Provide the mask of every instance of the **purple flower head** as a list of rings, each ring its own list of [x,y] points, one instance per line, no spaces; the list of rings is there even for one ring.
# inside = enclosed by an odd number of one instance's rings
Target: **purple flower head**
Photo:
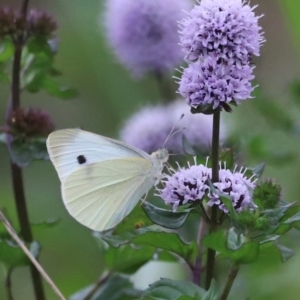
[[[213,57],[208,57],[203,61],[200,60],[190,65],[184,70],[181,78],[179,81],[179,93],[185,98],[188,105],[204,113],[211,113],[215,110],[222,109],[229,110],[229,103],[239,104],[241,100],[244,100],[251,97],[251,93],[253,89],[250,82],[254,77],[252,73],[254,68],[248,65],[244,65],[239,68],[233,65],[225,65],[212,56]]]
[[[257,179],[252,180],[254,177],[248,178],[245,175],[246,169],[241,168],[240,171],[236,171],[236,167],[233,172],[227,169],[220,169],[219,174],[219,182],[213,183],[214,187],[221,192],[230,196],[232,200],[233,206],[236,210],[238,212],[242,211],[243,209],[251,207],[254,208],[256,207],[252,200],[252,191],[255,187],[255,183]],[[228,209],[226,207],[222,202],[217,194],[211,193],[210,197],[210,201],[207,203],[209,206],[218,205],[223,212],[228,213]]]
[[[203,0],[192,9],[187,18],[182,20],[180,24],[181,29],[180,34],[180,41],[184,51],[187,61],[195,61],[206,56],[213,55],[229,64],[234,64],[238,66],[248,64],[250,59],[253,55],[258,56],[260,47],[264,40],[262,35],[261,28],[258,24],[258,20],[253,11],[256,6],[252,8],[242,0]]]
[[[129,120],[127,120],[121,132],[121,138],[124,142],[137,147],[149,153],[156,151],[164,145],[171,153],[179,154],[184,153],[182,144],[183,136],[184,135],[191,146],[199,150],[203,153],[207,153],[210,149],[211,145],[212,119],[212,116],[201,114],[191,114],[188,107],[182,99],[168,105],[147,106],[133,115]],[[220,127],[220,140],[223,141],[226,137],[226,127],[223,121]],[[185,129],[175,134],[169,138],[165,145],[164,144],[173,127],[177,123],[179,124],[173,129],[176,131],[185,127]],[[183,113],[184,115],[183,119],[178,123]]]
[[[189,0],[111,0],[107,0],[105,21],[107,30],[107,36],[109,41],[121,63],[125,65],[132,70],[135,75],[141,76],[150,71],[159,72],[164,72],[172,70],[178,64],[183,60],[183,54],[178,44],[179,40],[177,29],[177,23],[184,15],[183,10],[188,10],[190,6]]]
[[[209,183],[208,181],[211,177],[211,169],[210,169],[203,165],[194,165],[187,168],[181,168],[177,171],[171,176],[167,175],[164,177],[166,178],[163,182],[164,187],[161,189],[157,189],[158,195],[164,200],[166,204],[173,206],[173,211],[177,210],[178,206],[193,202],[198,200],[202,200],[205,195],[209,192]]]

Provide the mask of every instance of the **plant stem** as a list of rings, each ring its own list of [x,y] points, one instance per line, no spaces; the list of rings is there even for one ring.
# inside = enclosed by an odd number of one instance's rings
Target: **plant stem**
[[[232,287],[234,281],[237,275],[239,270],[239,266],[236,266],[236,265],[232,267],[228,276],[226,284],[221,295],[220,300],[226,300],[229,294]]]
[[[90,291],[83,299],[84,300],[90,300],[91,298],[104,283],[108,280],[111,275],[111,273],[107,273],[103,275],[98,279],[98,280],[95,285]]]
[[[174,101],[175,95],[170,82],[166,82],[164,79],[164,76],[159,72],[154,72],[154,78],[155,78],[159,88],[160,94],[164,103],[168,103],[172,102],[173,99]]]
[[[198,234],[197,235],[198,254],[195,265],[193,269],[193,283],[200,286],[201,285],[202,265],[202,244],[201,242],[206,230],[206,222],[202,217],[199,224]]]
[[[22,4],[21,12],[24,17],[26,17],[28,8],[29,0],[24,0]]]
[[[5,288],[6,286],[8,300],[13,300],[12,287],[11,281],[11,277],[12,269],[9,269],[7,273],[7,275],[5,281]]]
[[[211,156],[212,162],[212,183],[219,181],[219,145],[220,123],[220,111],[216,111],[213,116],[213,122],[212,145],[212,152]],[[214,276],[215,262],[215,258],[216,252],[212,249],[208,248],[207,254],[206,275],[205,289],[208,290],[210,286],[212,280]],[[209,232],[210,233],[214,231],[217,224],[217,217],[218,209],[216,205],[214,205],[211,210],[211,216],[210,218],[211,222]]]
[[[26,204],[22,173],[22,169],[18,166],[11,160],[11,175],[15,201],[19,223],[21,230],[21,234],[23,237],[25,242],[30,243],[34,240],[33,239]],[[7,115],[7,119],[11,118],[12,112],[19,108],[20,104],[20,80],[21,62],[22,50],[24,43],[23,38],[24,40],[23,34],[20,34],[14,42],[14,53],[12,70],[11,91],[11,98],[8,107]],[[34,288],[35,296],[37,300],[44,300],[45,298],[41,277],[39,273],[32,263],[30,265],[30,270]],[[21,12],[24,18],[26,18],[29,0],[24,0],[22,4]],[[8,148],[10,147],[11,137],[8,137]]]

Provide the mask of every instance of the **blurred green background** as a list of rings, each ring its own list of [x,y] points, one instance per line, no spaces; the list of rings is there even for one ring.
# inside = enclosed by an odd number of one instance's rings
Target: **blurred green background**
[[[154,80],[149,77],[136,82],[122,65],[118,64],[106,42],[103,28],[99,26],[104,0],[71,0],[57,0],[49,1],[30,1],[30,6],[42,8],[55,15],[60,27],[57,33],[59,41],[59,51],[55,65],[64,73],[64,83],[79,90],[79,97],[70,101],[62,101],[41,93],[35,95],[23,94],[22,105],[42,108],[48,111],[55,121],[57,128],[81,127],[87,130],[117,138],[123,121],[139,108],[148,103],[156,103],[160,101],[159,91]],[[268,164],[264,176],[275,178],[283,187],[283,196],[288,201],[299,201],[300,161],[300,136],[285,132],[279,129],[259,112],[257,101],[266,101],[264,109],[267,115],[268,109],[267,101],[274,101],[284,108],[300,124],[300,107],[291,98],[288,86],[293,81],[300,78],[300,2],[296,0],[251,0],[251,5],[260,4],[255,13],[265,15],[259,20],[265,32],[266,42],[262,49],[262,55],[256,60],[256,80],[259,85],[263,99],[249,100],[225,117],[230,121],[232,131],[242,138],[259,135],[264,139],[270,149],[292,152],[296,158],[290,162],[284,162],[265,159]],[[25,187],[30,218],[33,223],[58,217],[61,221],[57,226],[49,229],[34,229],[35,239],[39,241],[43,248],[40,260],[45,269],[57,284],[64,294],[68,296],[87,285],[96,281],[103,268],[102,259],[95,240],[90,231],[82,226],[68,215],[61,200],[59,180],[52,165],[48,162],[39,161],[24,170]],[[234,285],[231,299],[242,299],[249,295],[251,300],[283,299],[294,300],[299,299],[300,291],[300,233],[292,230],[283,242],[295,251],[295,256],[283,265],[277,256],[271,254],[255,264],[243,267]],[[0,207],[6,207],[15,225],[18,226],[12,193],[8,155],[5,147],[0,147]],[[33,299],[28,267],[14,270],[12,278],[15,300],[27,300]],[[4,123],[5,112],[9,96],[9,86],[0,85],[0,124]],[[249,166],[261,163],[253,153],[255,149],[245,155]],[[7,299],[2,283],[4,279],[2,270],[0,268],[0,299]],[[9,0],[5,1],[0,0],[0,5],[8,4],[18,7],[22,1]],[[48,300],[57,298],[45,283]]]

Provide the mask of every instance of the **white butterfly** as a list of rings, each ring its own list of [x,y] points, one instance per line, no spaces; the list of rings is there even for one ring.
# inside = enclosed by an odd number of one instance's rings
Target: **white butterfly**
[[[70,214],[78,221],[84,225],[96,231],[103,231],[113,228],[129,214],[144,194],[154,185],[158,183],[162,175],[162,171],[169,155],[167,149],[161,149],[150,155],[141,150],[112,139],[78,129],[66,129],[56,131],[50,134],[47,140],[47,147],[51,160],[55,167],[61,182],[62,197],[65,205]]]

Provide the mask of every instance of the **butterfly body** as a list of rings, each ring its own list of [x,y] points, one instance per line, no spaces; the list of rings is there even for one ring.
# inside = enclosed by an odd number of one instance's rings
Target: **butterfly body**
[[[62,196],[65,205],[70,214],[78,221],[84,225],[94,230],[101,231],[113,228],[129,214],[141,198],[151,187],[159,182],[164,166],[168,159],[168,153],[166,149],[160,149],[150,155],[140,149],[127,145],[115,140],[78,129],[66,129],[56,131],[50,134],[47,140],[47,146],[50,158],[55,167],[61,182]]]

